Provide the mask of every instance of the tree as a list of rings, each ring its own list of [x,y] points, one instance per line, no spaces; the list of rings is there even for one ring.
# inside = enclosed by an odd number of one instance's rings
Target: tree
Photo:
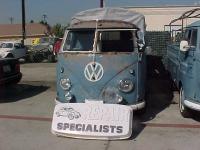
[[[30,23],[34,23],[34,20],[31,20]]]
[[[59,38],[63,37],[66,27],[61,25],[61,24],[58,23],[52,27],[52,33],[57,37],[61,37]]]
[[[43,21],[42,19],[39,23],[44,25],[48,25],[48,23]]]

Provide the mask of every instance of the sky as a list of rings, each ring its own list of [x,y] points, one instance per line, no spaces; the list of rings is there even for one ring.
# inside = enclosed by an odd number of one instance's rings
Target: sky
[[[71,17],[76,13],[87,9],[100,7],[99,6],[100,0],[25,0],[26,6],[26,22],[30,22],[30,20],[34,20],[34,22],[38,22],[42,20],[42,17],[44,14],[47,15],[47,20],[50,25],[53,25],[57,23],[61,23],[63,25],[67,25],[65,24],[69,23]],[[137,6],[153,6],[174,5],[189,5],[200,4],[200,1],[196,0],[105,0],[105,3],[106,7],[110,7]],[[0,24],[6,24],[10,23],[10,19],[12,16],[13,20],[13,23],[21,23],[21,0],[0,0]]]

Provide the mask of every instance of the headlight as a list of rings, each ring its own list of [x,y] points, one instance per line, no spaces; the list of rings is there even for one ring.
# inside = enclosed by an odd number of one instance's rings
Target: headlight
[[[120,91],[124,92],[128,93],[126,92],[130,92],[134,89],[134,85],[132,81],[128,79],[123,79],[125,80],[120,80],[119,85],[118,87]]]
[[[109,88],[107,88],[103,93],[102,97],[105,103],[109,103],[113,104],[120,103],[123,101],[123,97],[121,96],[117,93],[117,89]]]
[[[63,90],[70,90],[72,85],[71,86],[71,81],[68,79],[63,78],[63,79],[60,80],[60,85]]]
[[[65,95],[65,99],[67,102],[71,102],[69,101],[72,100],[73,97],[71,93],[69,92],[68,91]]]

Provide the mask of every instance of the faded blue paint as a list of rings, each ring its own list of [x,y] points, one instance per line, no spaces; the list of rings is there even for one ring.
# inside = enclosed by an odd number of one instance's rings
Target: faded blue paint
[[[179,46],[180,45],[169,45],[168,48],[167,55],[168,61],[168,65],[167,67],[171,74],[172,79],[174,80],[178,88],[181,84],[182,86],[184,91],[185,99],[200,105],[200,56],[200,44],[199,46],[200,40],[200,21],[198,21],[194,23],[187,27],[187,29],[193,29],[197,30],[197,41],[195,47],[191,47],[188,52],[184,52],[180,51]]]
[[[144,100],[145,90],[146,68],[145,70],[146,63],[144,54],[140,62],[139,57],[137,52],[133,52],[131,53],[110,53],[108,54],[104,53],[94,54],[90,53],[82,54],[84,53],[79,54],[75,53],[63,53],[59,54],[58,58],[57,71],[57,99],[61,102],[66,102],[64,95],[67,93],[60,86],[59,82],[61,78],[70,78],[72,85],[72,87],[70,91],[75,98],[76,102],[83,102],[87,99],[96,100],[104,100],[103,95],[104,91],[109,89],[109,90],[122,96],[124,100],[124,104],[136,104],[140,100]],[[92,82],[87,80],[84,74],[84,70],[87,64],[93,61],[95,57],[95,62],[99,63],[103,66],[104,70],[104,74],[101,80],[96,82]],[[130,79],[135,85],[134,90],[128,93],[121,92],[118,88],[119,81],[123,79]],[[62,74],[60,70],[63,66],[64,71]],[[105,103],[113,103],[115,102],[109,101],[105,101]],[[131,75],[130,70],[134,71]]]
[[[142,14],[134,18],[135,13],[127,15],[126,11],[122,13],[119,18],[115,17],[116,13],[112,13],[114,17],[112,21],[112,15],[107,15],[103,12],[96,16],[91,17],[90,13],[84,15],[88,16],[84,19],[74,19],[65,34],[62,46],[61,47],[61,52],[58,56],[57,73],[57,101],[61,102],[71,102],[82,103],[86,100],[98,101],[102,101],[105,103],[110,103],[114,104],[117,103],[129,105],[134,105],[131,107],[135,110],[141,109],[145,107],[145,92],[146,70],[146,57],[144,51],[144,36],[143,31],[145,31],[144,26],[144,18]],[[67,90],[61,87],[60,83],[61,79],[64,81],[67,88],[67,83],[71,82],[71,88]],[[65,94],[70,95],[69,91],[74,98],[70,101],[66,100]],[[103,67],[104,72],[103,77],[99,79],[99,75],[102,75],[101,66]],[[120,82],[121,84],[121,88],[119,88]],[[78,15],[78,18],[83,15]],[[96,17],[101,19],[97,19],[94,19]],[[89,68],[85,69],[87,65]],[[90,76],[91,79],[86,78]],[[92,20],[89,20],[90,16]],[[84,74],[86,69],[86,75]],[[96,14],[95,9],[94,12]]]

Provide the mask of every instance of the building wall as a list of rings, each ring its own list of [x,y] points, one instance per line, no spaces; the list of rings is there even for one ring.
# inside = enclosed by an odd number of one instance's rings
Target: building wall
[[[16,37],[18,36],[12,36],[10,37],[0,37],[0,43],[3,41],[16,41],[21,42],[22,38],[21,36]],[[35,36],[27,37],[24,42],[25,45],[32,45],[32,41],[36,38],[49,37],[48,35],[42,35],[36,36],[38,35]]]
[[[164,29],[164,25],[168,25],[172,20],[177,18],[179,17],[185,12],[192,9],[199,8],[200,8],[200,6],[167,6],[163,7],[126,7],[126,9],[127,9],[141,13],[145,16],[147,28],[148,31],[163,31]],[[193,22],[198,19],[187,19],[189,20],[185,20],[184,25],[185,25],[189,24]],[[178,23],[177,21],[177,24],[180,24],[180,22]]]

